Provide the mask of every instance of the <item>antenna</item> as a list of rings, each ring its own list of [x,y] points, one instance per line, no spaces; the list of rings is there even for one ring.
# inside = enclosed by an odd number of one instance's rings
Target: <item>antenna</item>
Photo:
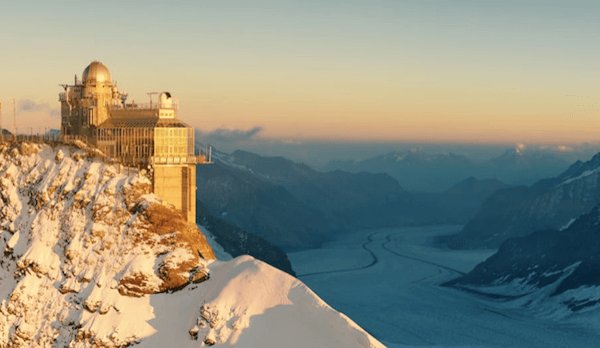
[[[13,132],[14,130],[13,137],[14,141],[18,140],[17,139],[17,135],[16,118],[16,105],[15,98],[12,99],[13,105]]]
[[[149,96],[150,104],[150,108],[152,108],[152,97],[153,95],[157,95],[160,93],[158,92],[147,92],[149,93],[145,93]]]
[[[125,109],[126,106],[126,101],[128,97],[128,93],[124,91],[121,94],[120,92],[120,97],[122,105]]]

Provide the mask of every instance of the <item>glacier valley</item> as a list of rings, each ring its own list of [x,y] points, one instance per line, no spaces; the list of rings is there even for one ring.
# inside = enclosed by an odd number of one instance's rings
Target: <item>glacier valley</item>
[[[425,227],[364,230],[354,232],[327,243],[321,248],[290,253],[289,257],[298,277],[334,308],[346,314],[388,347],[597,347],[600,340],[600,333],[594,329],[593,324],[580,318],[555,320],[551,317],[542,317],[537,313],[529,312],[505,298],[492,298],[444,286],[442,284],[470,271],[473,267],[493,254],[494,250],[451,250],[439,248],[433,242],[437,236],[452,234],[460,230],[460,226],[431,226]]]

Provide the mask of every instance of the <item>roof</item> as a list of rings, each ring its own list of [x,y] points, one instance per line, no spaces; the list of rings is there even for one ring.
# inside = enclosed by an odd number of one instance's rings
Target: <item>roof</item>
[[[93,84],[106,82],[111,83],[111,77],[110,73],[108,69],[105,65],[98,61],[93,61],[84,70],[82,75],[82,79],[84,83],[89,83]]]
[[[104,123],[100,124],[98,128],[158,128],[162,127],[177,128],[189,128],[190,126],[181,121],[177,119],[163,119],[155,117],[145,117],[143,118],[137,117],[133,118],[108,118]]]

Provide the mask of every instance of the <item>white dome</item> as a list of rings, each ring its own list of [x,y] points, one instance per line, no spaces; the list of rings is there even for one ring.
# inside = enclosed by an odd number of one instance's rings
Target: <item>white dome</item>
[[[91,83],[93,84],[107,82],[111,82],[111,78],[110,73],[107,67],[98,61],[93,61],[87,66],[83,72],[82,78],[83,84]]]
[[[172,108],[173,106],[173,101],[170,93],[168,92],[161,92],[159,100],[161,109],[162,108]]]

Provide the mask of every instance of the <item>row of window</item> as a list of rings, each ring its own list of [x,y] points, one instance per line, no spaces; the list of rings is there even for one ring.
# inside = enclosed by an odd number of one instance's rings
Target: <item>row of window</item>
[[[96,134],[98,146],[106,153],[110,156],[124,158],[147,158],[151,156],[169,157],[193,155],[194,149],[193,136],[188,137],[188,135],[193,135],[192,130],[184,128],[168,129],[144,128],[111,128],[107,129],[98,129]]]

